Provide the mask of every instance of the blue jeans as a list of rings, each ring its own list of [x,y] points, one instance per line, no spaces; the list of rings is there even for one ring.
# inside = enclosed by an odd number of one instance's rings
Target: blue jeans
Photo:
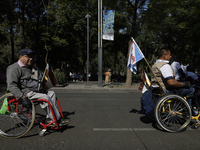
[[[192,87],[188,88],[187,90],[187,88],[183,89],[181,93],[177,93],[175,94],[180,95],[187,96],[194,95],[195,89]],[[187,99],[187,101],[192,109],[192,98],[188,98],[190,99]],[[169,93],[173,93],[173,91],[170,91],[166,90],[166,89],[164,90],[168,93],[169,92]]]

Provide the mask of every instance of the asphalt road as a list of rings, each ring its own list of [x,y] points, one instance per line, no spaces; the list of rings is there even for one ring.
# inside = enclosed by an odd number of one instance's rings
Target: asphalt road
[[[151,122],[140,110],[140,101],[141,93],[134,91],[133,92],[119,93],[65,93],[59,92],[57,95],[62,105],[62,109],[66,118],[72,119],[69,125],[61,131],[47,131],[44,137],[40,137],[38,134],[41,129],[39,126],[34,126],[24,137],[17,139],[7,139],[0,136],[0,150],[6,150],[25,149],[34,150],[38,149],[59,150],[67,149],[72,150],[155,150],[159,149],[166,150],[181,150],[179,149],[187,150],[200,149],[200,130],[194,130],[189,127],[186,131],[178,133],[170,133],[162,131],[156,124]]]

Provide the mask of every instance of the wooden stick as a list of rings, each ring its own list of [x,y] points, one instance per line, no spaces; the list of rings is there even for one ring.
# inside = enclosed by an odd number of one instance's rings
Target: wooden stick
[[[157,81],[159,85],[159,87],[160,85],[164,93],[166,93],[164,89],[161,85],[156,76],[151,67],[147,61],[145,57],[144,58],[144,59],[150,69]]]

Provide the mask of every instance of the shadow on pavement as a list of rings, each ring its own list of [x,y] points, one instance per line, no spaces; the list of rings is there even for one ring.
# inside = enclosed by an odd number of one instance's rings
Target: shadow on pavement
[[[133,108],[130,112],[131,113],[139,114],[143,114],[145,116],[140,117],[140,121],[146,124],[152,124],[152,127],[157,130],[163,131],[165,130],[162,130],[162,129],[157,122],[152,120],[148,117],[146,116],[143,110],[137,110]]]
[[[131,113],[139,114],[143,114],[145,116],[140,117],[140,119],[143,123],[148,124],[154,122],[146,116],[143,110],[137,110],[133,108],[130,112]]]
[[[24,138],[36,136],[39,136],[39,133],[43,128],[41,125],[36,123],[37,124],[34,124],[30,131],[24,136],[23,136],[19,138]],[[60,129],[52,129],[48,128],[44,135],[45,136],[49,135],[55,132],[59,132],[62,133],[66,130],[71,129],[76,127],[74,126],[70,126],[70,122],[68,125],[64,126]],[[74,112],[68,112],[64,111],[63,113],[63,117],[65,118],[69,118],[70,115],[74,115],[75,114],[75,110]]]

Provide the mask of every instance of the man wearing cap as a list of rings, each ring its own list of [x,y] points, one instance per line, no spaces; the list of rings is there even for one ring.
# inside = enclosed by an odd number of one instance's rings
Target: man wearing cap
[[[30,104],[30,100],[37,99],[45,99],[49,101],[53,109],[56,118],[59,123],[60,127],[69,123],[69,119],[61,119],[60,113],[58,111],[55,104],[56,104],[56,96],[54,92],[52,91],[45,91],[45,93],[40,93],[41,91],[41,84],[42,76],[38,69],[34,65],[35,52],[29,49],[23,49],[19,51],[19,58],[18,62],[15,63],[9,66],[8,65],[6,76],[7,74],[7,86],[10,92],[18,99],[22,101],[23,108],[24,107],[28,107]],[[46,104],[40,106],[43,108],[47,107],[47,114],[45,122],[47,124],[53,121],[53,117],[49,107],[46,102]],[[51,124],[51,126],[55,126],[55,122],[54,124]]]

